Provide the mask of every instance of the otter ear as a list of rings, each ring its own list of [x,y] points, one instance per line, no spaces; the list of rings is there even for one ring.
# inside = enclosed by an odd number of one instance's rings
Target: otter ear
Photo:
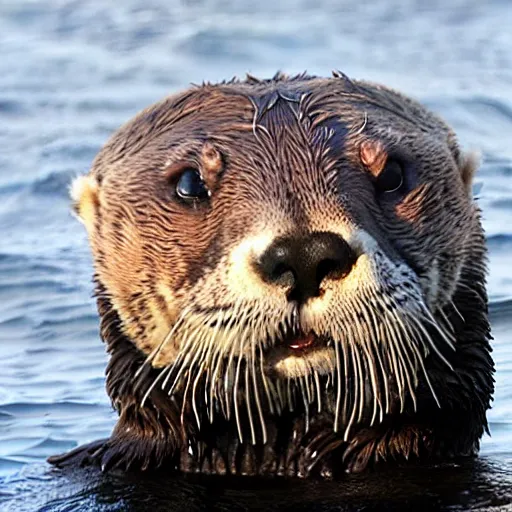
[[[481,158],[479,153],[475,151],[470,151],[472,152],[462,153],[459,159],[459,170],[461,174],[462,180],[464,184],[466,192],[469,197],[473,197],[473,190],[472,186],[474,177],[479,167]]]
[[[99,188],[97,180],[91,176],[80,176],[73,181],[70,188],[70,194],[72,201],[72,207],[74,212],[82,223],[84,224],[88,232],[92,234],[99,207]]]

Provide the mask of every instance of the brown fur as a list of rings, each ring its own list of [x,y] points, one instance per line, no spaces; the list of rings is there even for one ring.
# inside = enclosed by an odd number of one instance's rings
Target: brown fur
[[[204,85],[162,100],[122,127],[98,154],[89,175],[73,188],[75,209],[87,228],[94,256],[101,331],[111,357],[107,371],[107,390],[120,417],[111,438],[51,460],[57,464],[96,463],[105,468],[152,469],[159,467],[211,473],[310,475],[335,475],[391,460],[438,459],[475,454],[484,429],[493,387],[485,281],[485,247],[478,209],[469,194],[476,161],[463,155],[450,128],[417,103],[392,90],[335,74],[333,79],[299,76]],[[219,399],[214,363],[232,354],[249,366],[251,345],[241,341],[238,353],[231,348],[236,338],[210,336],[216,348],[200,357],[211,374],[188,379],[199,390],[191,401],[185,378],[171,395],[154,382],[182,353],[192,331],[180,338],[179,330],[157,350],[185,310],[192,308],[195,316],[211,314],[219,321],[231,312],[241,324],[248,311],[262,311],[254,326],[267,326],[270,341],[258,340],[258,357],[278,360],[277,324],[288,312],[282,288],[260,280],[242,243],[250,239],[253,248],[284,236],[332,231],[347,240],[360,256],[347,277],[324,281],[321,296],[311,299],[302,322],[318,334],[337,341],[355,321],[362,333],[372,334],[370,311],[351,313],[399,288],[405,295],[405,306],[413,300],[407,289],[419,290],[429,313],[453,335],[456,350],[449,349],[433,334],[439,357],[432,350],[423,359],[434,394],[420,368],[404,392],[406,380],[399,366],[391,366],[370,386],[369,369],[380,348],[343,348],[363,359],[349,367],[367,383],[353,397],[362,396],[359,418],[350,425],[348,408],[337,420],[336,389],[325,382],[327,370],[312,354],[309,363],[321,378],[323,409],[318,411],[300,398],[300,378],[294,381],[293,407],[261,406],[261,420],[250,419],[252,404],[243,410],[239,427],[225,409],[241,403],[253,404],[264,380],[244,384],[233,401]],[[207,202],[186,205],[175,195],[174,186],[184,168],[198,168],[211,194]],[[405,165],[403,189],[378,197],[373,184],[389,158],[399,159]],[[383,393],[384,378],[389,380],[389,411],[371,396]],[[409,268],[396,286],[381,269]],[[362,229],[379,247],[374,253],[358,237]],[[288,358],[283,370],[292,376],[302,368]],[[381,421],[370,421],[371,405],[382,412]],[[357,347],[377,341],[370,337],[351,341]],[[356,399],[349,396],[347,404],[356,411]],[[385,267],[374,267],[378,259],[385,260]],[[303,379],[309,394],[310,374]],[[216,399],[206,400],[210,390]]]

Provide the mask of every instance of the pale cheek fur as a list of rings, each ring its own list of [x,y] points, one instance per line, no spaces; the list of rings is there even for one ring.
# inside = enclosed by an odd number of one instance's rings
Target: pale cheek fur
[[[232,250],[227,262],[228,269],[227,276],[227,282],[223,285],[238,297],[242,297],[248,300],[258,299],[265,295],[269,291],[261,279],[254,270],[254,263],[271,243],[276,235],[271,231],[267,231],[259,235],[245,239]]]

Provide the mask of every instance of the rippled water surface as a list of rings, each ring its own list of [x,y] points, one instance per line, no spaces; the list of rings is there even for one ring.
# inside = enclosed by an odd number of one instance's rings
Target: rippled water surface
[[[312,1],[141,1],[26,1],[2,0],[0,8],[0,510],[186,510],[259,508],[301,510],[506,510],[512,507],[512,83],[512,5],[507,1]],[[335,67],[352,76],[384,82],[416,97],[444,116],[454,126],[465,146],[482,151],[483,163],[478,179],[484,186],[479,194],[490,250],[489,285],[497,369],[495,403],[489,414],[492,437],[483,440],[480,460],[467,466],[449,466],[348,478],[342,483],[181,480],[164,481],[124,478],[85,473],[66,475],[50,471],[44,460],[49,455],[109,434],[115,418],[104,390],[105,353],[98,336],[97,316],[91,294],[91,262],[83,228],[69,215],[67,189],[71,177],[87,170],[93,157],[111,132],[143,107],[192,82],[215,81],[247,72],[265,77],[280,69],[293,73],[303,71],[325,75]]]

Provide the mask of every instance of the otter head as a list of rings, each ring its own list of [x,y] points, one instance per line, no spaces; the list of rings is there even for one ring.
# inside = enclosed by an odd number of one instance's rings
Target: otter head
[[[198,87],[155,104],[120,129],[98,155],[89,176],[78,178],[71,189],[76,212],[86,226],[93,251],[103,335],[113,356],[108,373],[108,389],[121,415],[119,437],[134,429],[132,417],[146,418],[152,409],[156,414],[139,435],[157,431],[166,416],[165,436],[171,431],[173,447],[182,451],[218,421],[223,421],[240,446],[278,443],[280,421],[300,422],[303,438],[315,420],[345,451],[364,436],[380,440],[388,426],[422,424],[429,433],[446,419],[456,440],[467,430],[459,452],[474,450],[481,434],[492,388],[486,313],[484,246],[479,214],[470,190],[476,161],[461,154],[452,130],[423,107],[393,91],[338,75],[331,79],[277,77],[267,81],[254,80]],[[472,430],[449,415],[478,408]]]

